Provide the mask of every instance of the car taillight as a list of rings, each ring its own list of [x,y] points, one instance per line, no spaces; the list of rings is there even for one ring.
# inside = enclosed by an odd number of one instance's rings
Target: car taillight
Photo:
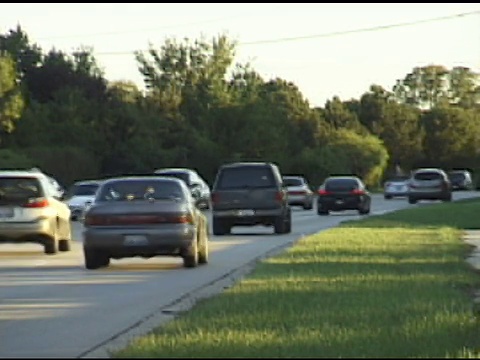
[[[84,220],[84,225],[87,226],[95,226],[108,225],[108,218],[104,216],[89,215],[87,214]]]
[[[282,191],[280,191],[275,194],[275,199],[278,201],[283,201],[285,197],[285,193]]]
[[[215,204],[219,202],[220,198],[219,199],[219,194],[217,193],[211,193],[211,200],[212,204]]]
[[[192,215],[190,214],[186,215],[182,215],[178,216],[166,217],[165,221],[163,222],[168,223],[175,223],[190,224],[194,224],[194,219]]]
[[[22,207],[27,208],[43,208],[49,206],[49,203],[47,199],[42,197],[40,198],[33,198],[29,199],[27,203],[23,204]]]
[[[318,194],[322,196],[323,195],[329,195],[330,193],[330,192],[323,189],[319,189],[321,190],[318,190]]]
[[[351,192],[352,194],[357,195],[364,195],[365,193],[365,191],[360,189],[353,189]]]

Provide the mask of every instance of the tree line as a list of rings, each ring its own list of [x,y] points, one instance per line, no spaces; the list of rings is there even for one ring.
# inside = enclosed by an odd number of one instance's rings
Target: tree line
[[[432,65],[418,67],[395,83],[390,90],[374,84],[358,99],[343,101],[335,95],[321,107],[312,107],[295,84],[281,78],[265,79],[249,64],[235,63],[236,42],[223,35],[208,39],[169,39],[158,47],[151,45],[148,51],[134,53],[147,90],[141,92],[134,83],[127,81],[107,81],[90,47],[82,47],[70,54],[54,49],[46,52],[30,41],[26,32],[19,26],[0,36],[0,169],[39,167],[67,186],[76,180],[128,174],[150,173],[161,167],[193,167],[211,183],[219,166],[225,162],[245,160],[263,160],[276,162],[285,174],[304,174],[313,185],[319,185],[329,174],[352,173],[359,175],[372,187],[399,168],[406,172],[422,166],[477,169],[480,162],[480,95],[479,76],[469,68]]]

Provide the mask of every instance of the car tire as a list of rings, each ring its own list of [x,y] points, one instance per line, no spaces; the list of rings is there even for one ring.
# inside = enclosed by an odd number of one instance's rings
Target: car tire
[[[84,248],[84,255],[85,265],[86,269],[90,270],[94,270],[103,267],[108,266],[110,262],[110,258],[101,252],[97,250],[89,249]]]
[[[451,202],[452,200],[452,195],[450,194],[446,196],[443,200],[445,202]]]
[[[392,196],[390,195],[384,195],[384,199],[388,200],[392,199]]]
[[[329,211],[328,209],[324,209],[318,205],[317,206],[317,214],[321,216],[329,215]]]
[[[312,210],[313,208],[313,203],[311,202],[308,204],[304,204],[303,207],[304,210]]]
[[[359,214],[364,215],[368,215],[370,212],[370,207],[367,208],[359,209],[358,210]]]
[[[288,222],[287,218],[288,214],[287,216],[279,216],[275,219],[274,224],[274,230],[275,234],[285,234],[287,230],[287,222]]]
[[[286,224],[285,233],[287,234],[291,233],[292,229],[292,218],[291,211],[289,211],[287,220]]]
[[[65,239],[61,239],[60,241],[59,239],[58,250],[62,252],[67,252],[71,250],[71,244],[70,240]]]
[[[194,268],[198,266],[199,262],[199,260],[198,239],[195,239],[192,243],[192,245],[186,252],[183,257],[183,264],[185,268]]]
[[[209,242],[208,233],[206,225],[204,226],[203,235],[203,244],[202,248],[199,253],[198,259],[198,263],[201,264],[206,264],[208,263],[209,253]]]
[[[216,235],[225,235],[229,233],[230,233],[230,229],[226,222],[224,220],[213,218],[212,222],[213,234]]]
[[[418,200],[411,197],[409,197],[408,200],[409,204],[416,204]]]
[[[55,239],[53,238],[45,238],[43,242],[44,248],[44,253],[48,255],[52,255],[57,253],[58,251],[57,247],[57,243]]]

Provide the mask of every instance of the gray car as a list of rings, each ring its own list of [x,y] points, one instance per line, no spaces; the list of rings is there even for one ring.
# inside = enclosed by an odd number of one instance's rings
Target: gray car
[[[230,233],[233,226],[253,226],[258,225],[273,226],[276,234],[291,233],[291,211],[288,201],[288,194],[278,167],[274,164],[265,162],[240,162],[223,165],[219,168],[212,191],[212,198],[213,232],[216,236]]]
[[[414,171],[411,176],[409,183],[408,202],[414,204],[420,200],[431,200],[452,201],[452,189],[451,184],[447,175],[442,169],[434,168],[422,168]]]
[[[93,269],[108,266],[111,258],[116,259],[138,256],[148,258],[161,255],[182,257],[184,267],[195,267],[208,262],[208,224],[206,216],[197,208],[188,188],[182,180],[171,178],[144,176],[146,177],[123,177],[106,180],[99,189],[94,201],[85,214],[83,235],[84,239],[83,247],[86,269]]]

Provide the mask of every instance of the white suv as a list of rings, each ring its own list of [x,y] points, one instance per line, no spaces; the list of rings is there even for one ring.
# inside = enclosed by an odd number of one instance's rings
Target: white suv
[[[48,176],[40,172],[26,171],[0,171],[0,243],[20,243],[31,242],[43,245],[45,254],[54,254],[58,251],[70,251],[72,239],[70,221],[70,211],[67,205],[62,202],[58,195],[57,189],[54,188]]]

